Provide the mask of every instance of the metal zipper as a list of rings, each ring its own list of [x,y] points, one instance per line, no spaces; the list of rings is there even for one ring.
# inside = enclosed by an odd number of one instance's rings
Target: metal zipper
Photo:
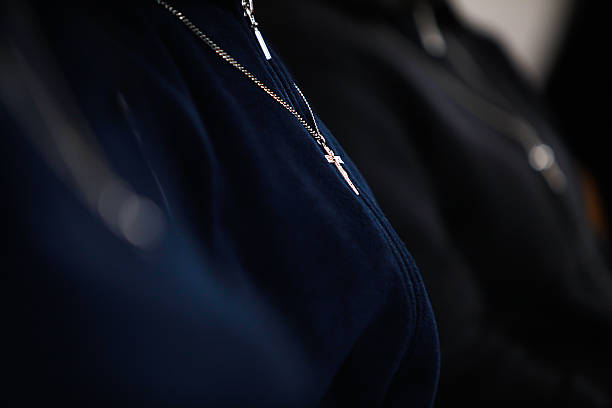
[[[157,4],[164,8],[173,15],[187,27],[193,34],[207,45],[216,54],[222,59],[244,75],[258,87],[267,94],[297,119],[300,123],[322,149],[326,160],[335,167],[350,189],[354,192],[356,196],[360,195],[358,190],[343,167],[344,163],[340,156],[336,155],[328,145],[324,137],[319,130],[314,115],[310,109],[309,110],[313,119],[313,127],[308,123],[293,106],[260,80],[231,55],[217,44],[207,35],[203,32],[186,16],[176,8],[164,0],[154,0]],[[248,17],[262,50],[268,61],[271,61],[271,55],[257,27],[253,12],[253,0],[242,0],[241,4],[246,17]],[[306,105],[309,105],[304,96],[299,92]]]
[[[416,306],[417,299],[419,298],[413,285],[416,284],[412,275],[413,270],[413,266],[408,265],[408,261],[397,242],[395,233],[390,231],[388,225],[379,213],[374,210],[368,200],[364,200],[365,203],[375,221],[381,228],[388,241],[388,244],[397,262],[400,269],[400,281],[402,281],[408,304],[411,298],[413,302],[412,306]],[[254,16],[254,7],[253,0],[242,0],[241,2],[245,17],[247,17],[262,50],[268,61],[272,59],[267,46],[259,29],[259,25]],[[351,188],[356,195],[360,195],[345,169],[340,165],[345,164],[339,155],[338,157],[325,143],[322,146],[326,154],[325,156],[329,163],[335,165],[340,174]],[[316,133],[323,137],[318,127],[314,113],[307,99],[297,84],[293,83],[293,87],[301,97],[312,119]],[[412,296],[407,295],[410,289],[412,292]],[[279,73],[276,74],[281,78],[284,76]],[[415,322],[416,322],[416,316],[412,315]]]
[[[299,95],[307,109],[312,119],[316,136],[313,137],[325,152],[324,156],[329,163],[335,166],[338,172],[353,192],[358,196],[360,195],[359,191],[342,165],[345,163],[341,157],[335,154],[333,150],[327,145],[326,141],[318,127],[314,113],[308,101],[296,83],[292,83],[292,87]],[[254,16],[254,0],[241,0],[241,5],[245,16],[248,20],[266,60],[269,61],[282,83],[284,74],[278,72],[273,63],[271,55],[264,39],[259,29],[259,25]],[[288,96],[292,93],[289,89],[285,89]]]
[[[298,105],[300,105],[299,98],[295,96],[295,84],[287,78],[285,73],[277,64],[273,59],[263,35],[259,29],[259,24],[255,17],[254,6],[254,0],[241,0],[240,6],[246,21],[247,31],[251,30],[260,49],[267,62],[266,67],[274,77],[273,80],[278,82],[279,91],[283,94],[287,101],[293,105],[296,110]]]
[[[244,16],[248,18],[252,29],[265,57],[268,61],[272,59],[271,55],[264,39],[258,27],[259,25],[255,18],[254,13],[254,5],[253,0],[242,0],[241,3],[244,12]]]

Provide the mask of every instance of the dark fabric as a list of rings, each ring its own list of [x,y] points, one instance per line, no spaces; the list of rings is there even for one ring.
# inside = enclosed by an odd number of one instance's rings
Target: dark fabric
[[[358,171],[323,124],[318,122],[330,146],[341,156],[361,195],[357,198],[295,118],[202,43],[175,18],[152,1],[140,2],[35,2],[34,13],[40,19],[42,32],[105,156],[116,171],[139,194],[150,198],[164,213],[167,223],[164,239],[154,250],[138,250],[111,232],[44,160],[8,109],[0,109],[3,155],[1,166],[4,235],[11,241],[4,247],[3,322],[3,370],[11,377],[0,398],[25,405],[39,399],[50,402],[80,401],[81,405],[172,406],[431,406],[437,382],[438,344],[434,317],[418,271],[409,253],[385,218]],[[198,2],[174,2],[188,17],[273,90],[286,94],[303,115],[308,115],[279,59],[266,62],[237,2]]]
[[[609,150],[600,148],[608,123],[609,103],[602,102],[612,90],[612,82],[609,75],[612,67],[608,54],[599,39],[606,39],[608,28],[607,19],[610,14],[610,4],[605,2],[577,2],[573,5],[569,29],[545,90],[546,95],[550,102],[566,141],[583,166],[587,168],[595,178],[603,198],[608,219],[612,213],[612,184],[610,180],[610,170]],[[608,229],[611,220],[607,219]]]
[[[312,103],[359,166],[397,231],[415,255],[430,293],[439,325],[442,355],[441,379],[437,406],[487,406],[572,407],[605,406],[606,392],[611,389],[612,278],[584,216],[580,187],[572,163],[545,112],[496,44],[464,28],[442,3],[436,9],[438,23],[448,44],[446,56],[439,58],[428,55],[421,46],[412,11],[384,10],[373,4],[370,15],[338,2],[259,0],[258,5],[262,28],[294,71],[301,86],[311,95]],[[491,123],[499,110],[532,125],[544,142],[552,146],[567,180],[568,191],[560,194],[552,190],[541,174],[531,168],[521,144]]]

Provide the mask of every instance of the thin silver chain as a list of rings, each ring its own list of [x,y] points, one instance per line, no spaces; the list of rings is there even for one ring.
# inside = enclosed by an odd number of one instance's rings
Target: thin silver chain
[[[324,155],[327,161],[335,166],[342,177],[355,194],[359,196],[360,194],[347,172],[342,166],[344,163],[340,156],[337,156],[334,152],[327,144],[325,139],[321,133],[317,124],[316,118],[310,105],[302,92],[296,84],[293,84],[305,103],[312,118],[314,127],[309,124],[296,110],[293,106],[268,87],[254,75],[204,33],[181,12],[174,7],[163,0],[154,0],[160,5],[176,17],[194,34],[213,50],[216,54],[243,74],[278,103],[295,117],[321,147],[325,153]],[[252,2],[251,5],[249,18],[254,21],[252,13]]]
[[[162,0],[155,0],[158,4],[162,6],[176,17],[194,34],[206,44],[220,57],[247,77],[260,88],[293,115],[321,146],[325,145],[326,141],[318,128],[313,112],[304,96],[296,85],[296,88],[304,100],[313,118],[314,128],[286,101],[262,82],[249,71],[227,52],[218,45],[209,37],[196,26],[184,14],[168,3]]]
[[[298,92],[305,104],[313,120],[314,126],[317,134],[323,137],[318,127],[317,123],[316,118],[310,105],[308,101],[304,95],[299,87],[294,82],[294,86]]]

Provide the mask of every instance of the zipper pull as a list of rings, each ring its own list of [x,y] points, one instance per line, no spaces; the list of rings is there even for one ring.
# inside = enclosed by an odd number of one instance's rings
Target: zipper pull
[[[272,57],[267,46],[259,29],[258,28],[258,24],[254,16],[254,7],[253,0],[242,0],[241,4],[244,11],[244,14],[248,19],[260,46],[267,60],[271,60]]]

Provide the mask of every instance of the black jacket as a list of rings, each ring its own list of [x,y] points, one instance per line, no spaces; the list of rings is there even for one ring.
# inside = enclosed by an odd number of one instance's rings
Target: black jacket
[[[606,140],[608,124],[609,104],[601,102],[612,90],[612,80],[609,74],[612,70],[612,64],[607,52],[600,41],[593,41],[594,38],[606,38],[608,31],[608,22],[611,10],[609,2],[574,2],[567,31],[564,37],[562,46],[545,89],[546,96],[563,132],[563,136],[582,166],[588,170],[593,177],[602,200],[599,204],[605,212],[598,220],[608,239],[612,212],[612,183],[610,179],[611,170],[608,149],[602,149],[602,142]]]
[[[259,0],[262,27],[286,59],[318,111],[357,163],[404,241],[413,250],[431,294],[441,333],[442,369],[438,406],[591,406],[604,398],[596,388],[612,389],[610,375],[612,332],[612,277],[584,215],[579,184],[573,164],[537,100],[516,73],[508,60],[494,43],[462,26],[444,4],[436,1],[433,9],[419,8],[412,2],[267,1]],[[429,54],[424,48],[420,36],[425,36]],[[551,162],[551,146],[556,162]]]
[[[32,37],[23,14],[1,14],[0,129],[3,147],[1,167],[3,233],[11,239],[3,248],[3,350],[3,371],[11,376],[0,397],[27,405],[36,400],[106,406],[392,406],[431,407],[437,381],[438,347],[434,318],[421,279],[412,258],[381,212],[359,172],[323,124],[318,123],[330,147],[341,156],[361,195],[356,196],[297,119],[236,69],[224,61],[155,0],[131,2],[30,2],[40,35]],[[173,1],[182,12],[273,91],[282,95],[306,119],[309,113],[277,55],[267,62],[238,1]]]

